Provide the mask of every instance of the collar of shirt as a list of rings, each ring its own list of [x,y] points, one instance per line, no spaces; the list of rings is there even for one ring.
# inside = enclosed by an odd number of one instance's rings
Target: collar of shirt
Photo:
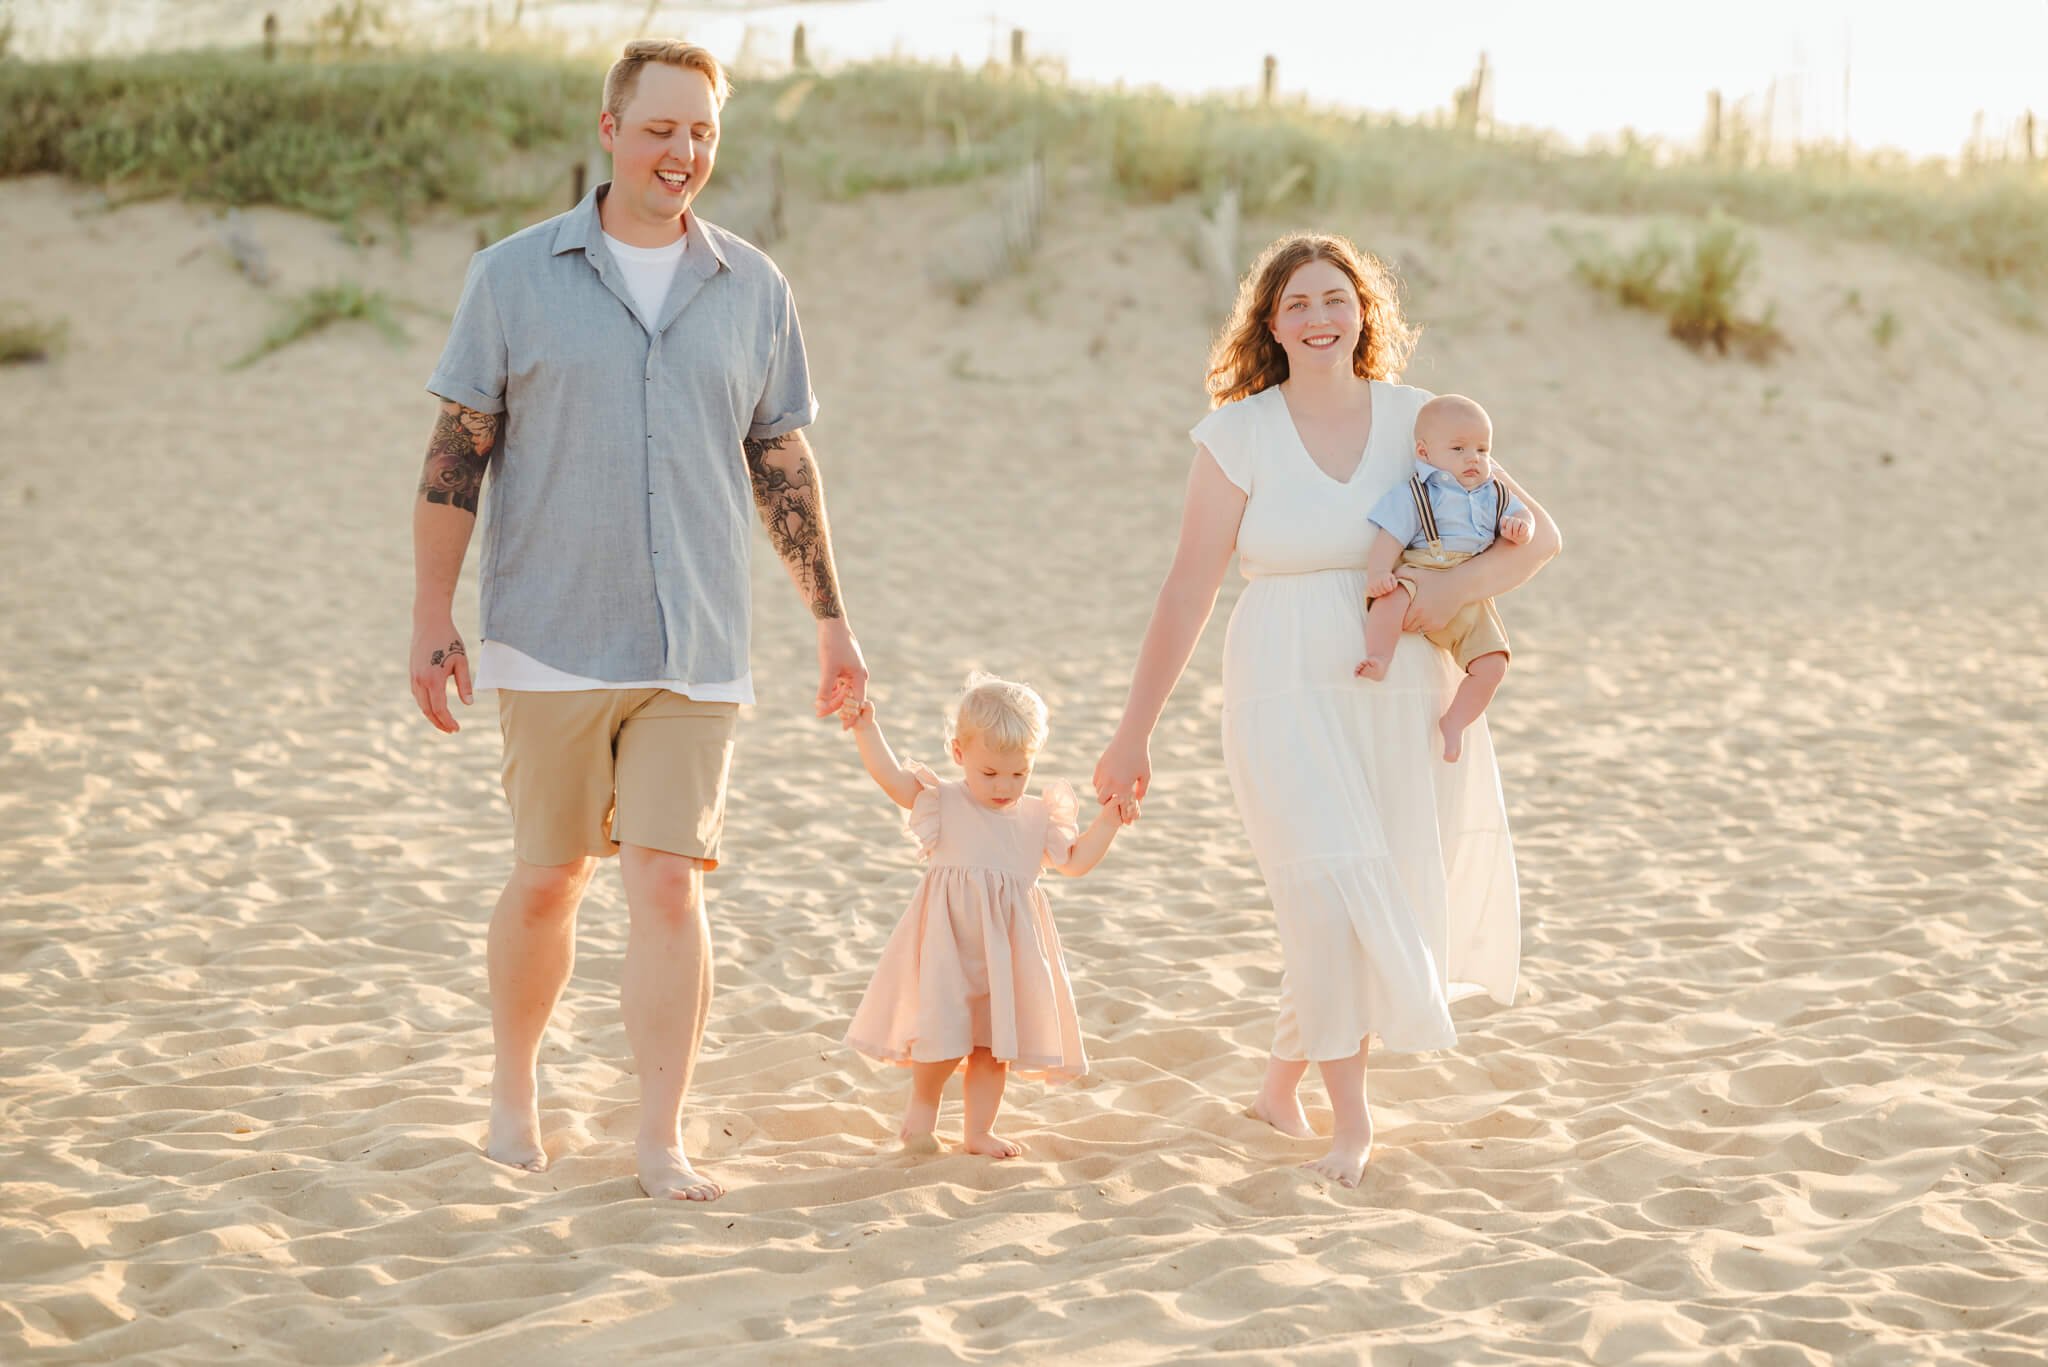
[[[609,251],[603,244],[604,235],[599,210],[600,203],[610,188],[610,181],[596,186],[562,221],[556,232],[551,250],[556,256],[580,250],[601,278],[604,273],[603,263],[611,259]],[[721,269],[731,269],[722,250],[709,233],[703,232],[692,211],[685,210],[684,251],[680,268],[690,270],[701,279],[707,279]]]
[[[1492,483],[1491,475],[1479,485],[1467,490],[1452,474],[1417,457],[1415,461],[1415,476],[1426,485],[1434,479],[1438,485],[1469,496],[1478,494]]]

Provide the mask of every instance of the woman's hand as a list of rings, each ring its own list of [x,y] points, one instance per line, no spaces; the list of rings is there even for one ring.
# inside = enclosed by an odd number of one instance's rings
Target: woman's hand
[[[1403,631],[1421,634],[1442,630],[1464,605],[1449,572],[1424,571],[1400,577],[1410,590],[1410,598],[1403,620]]]
[[[1152,774],[1148,738],[1130,738],[1119,732],[1104,751],[1096,767],[1093,780],[1098,802],[1102,804],[1117,803],[1125,823],[1136,820]]]

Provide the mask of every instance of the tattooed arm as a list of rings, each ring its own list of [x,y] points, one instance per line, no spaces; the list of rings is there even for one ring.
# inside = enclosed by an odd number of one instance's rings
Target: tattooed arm
[[[845,616],[832,553],[821,480],[809,443],[800,430],[773,437],[745,440],[743,448],[755,499],[770,541],[818,623],[820,685],[815,707],[820,717],[836,713],[847,698],[864,699],[868,672]]]
[[[483,478],[496,443],[502,415],[484,413],[444,400],[429,444],[414,510],[415,592],[409,680],[416,703],[428,720],[445,733],[460,729],[447,703],[446,683],[453,676],[463,703],[473,702],[466,648],[453,623],[452,608],[454,593],[475,520]]]

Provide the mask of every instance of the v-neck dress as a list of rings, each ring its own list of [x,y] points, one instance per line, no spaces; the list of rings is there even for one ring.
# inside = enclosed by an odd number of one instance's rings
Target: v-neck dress
[[[1408,386],[1372,382],[1372,428],[1361,460],[1347,482],[1333,479],[1308,454],[1277,386],[1215,409],[1191,433],[1248,499],[1235,546],[1246,584],[1228,624],[1223,667],[1222,738],[1228,777],[1274,907],[1285,968],[1273,1053],[1291,1060],[1351,1057],[1369,1035],[1397,1052],[1447,1047],[1456,1042],[1448,1002],[1478,992],[1511,1002],[1519,962],[1519,899],[1512,847],[1491,739],[1483,717],[1466,731],[1461,760],[1445,764],[1437,722],[1460,678],[1448,654],[1415,634],[1403,634],[1384,681],[1359,680],[1352,672],[1363,654],[1364,567],[1376,530],[1366,516],[1376,501],[1413,469],[1414,415],[1431,394]]]

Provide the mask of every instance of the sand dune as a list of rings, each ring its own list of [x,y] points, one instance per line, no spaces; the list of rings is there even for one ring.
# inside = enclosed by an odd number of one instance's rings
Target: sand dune
[[[416,716],[403,682],[412,490],[433,404],[422,391],[472,238],[460,223],[355,250],[322,222],[249,213],[287,291],[354,278],[412,304],[403,347],[343,325],[230,375],[274,307],[213,248],[206,210],[161,202],[102,211],[97,195],[38,179],[0,184],[6,297],[72,323],[63,361],[0,371],[0,658],[0,1358],[16,1363],[668,1361],[707,1347],[718,1363],[1026,1361],[2037,1363],[2047,1349],[2048,761],[2043,760],[2042,337],[2013,330],[1974,283],[1877,249],[1764,234],[1764,276],[1795,349],[1767,368],[1694,356],[1584,290],[1535,209],[1478,213],[1447,243],[1392,220],[1333,223],[1398,261],[1428,332],[1410,381],[1480,396],[1496,415],[1499,454],[1566,527],[1567,555],[1506,607],[1519,657],[1493,718],[1525,884],[1525,974],[1514,1006],[1461,1003],[1456,1051],[1381,1059],[1370,1077],[1382,1144],[1359,1191],[1326,1188],[1291,1166],[1314,1153],[1239,1115],[1268,1044],[1279,949],[1221,771],[1213,629],[1160,728],[1158,794],[1097,875],[1054,888],[1094,1067],[1072,1087],[1013,1086],[1009,1127],[1031,1150],[1015,1163],[892,1152],[902,1081],[836,1043],[915,873],[912,851],[841,737],[809,719],[809,627],[771,559],[757,563],[759,706],[742,727],[727,864],[712,881],[720,986],[686,1137],[732,1194],[712,1207],[665,1207],[635,1194],[632,1079],[616,1001],[624,901],[607,872],[585,905],[579,966],[543,1057],[548,1174],[512,1174],[479,1154],[489,1058],[481,941],[509,849],[488,700],[443,739]],[[1176,524],[1208,326],[1178,207],[1126,209],[1065,185],[1037,264],[964,310],[923,284],[920,235],[977,205],[972,188],[802,207],[778,257],[796,285],[825,413],[817,426],[847,595],[899,748],[937,760],[940,709],[971,663],[1036,680],[1054,708],[1043,773],[1084,781],[1111,724]],[[1870,336],[1880,308],[1902,325],[1888,349]]]

